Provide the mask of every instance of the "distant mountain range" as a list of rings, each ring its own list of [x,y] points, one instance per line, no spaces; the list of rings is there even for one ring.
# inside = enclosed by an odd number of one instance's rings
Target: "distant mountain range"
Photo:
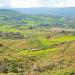
[[[75,8],[25,8],[21,9],[0,9],[0,25],[5,25],[20,26],[27,26],[32,27],[30,26],[37,27],[52,27],[67,28],[74,28],[75,30]]]
[[[70,17],[75,17],[75,7],[70,7],[66,8],[24,8],[14,9],[22,13],[29,14],[38,14],[51,15],[59,16]]]
[[[61,8],[48,8],[44,7],[42,8],[38,7],[40,8],[18,8],[4,9],[0,9],[1,11],[0,12],[3,11],[3,12],[8,11],[6,12],[11,11],[12,13],[12,11],[26,14],[39,15],[47,15],[58,16],[62,16],[71,18],[75,18],[75,7],[71,7]]]

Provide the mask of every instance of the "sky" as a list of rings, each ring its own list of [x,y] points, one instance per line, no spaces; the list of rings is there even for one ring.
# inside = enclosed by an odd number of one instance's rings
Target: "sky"
[[[26,8],[39,7],[53,7],[51,8],[56,7],[75,7],[75,0],[0,0],[0,8]]]

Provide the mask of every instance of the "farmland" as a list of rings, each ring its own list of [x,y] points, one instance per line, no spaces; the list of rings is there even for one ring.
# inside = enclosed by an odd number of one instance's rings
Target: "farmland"
[[[16,11],[3,9],[3,11],[1,8],[0,13],[0,75],[75,75],[75,23],[74,18],[72,19],[67,18],[63,17],[56,17],[48,15],[31,15],[20,13]]]

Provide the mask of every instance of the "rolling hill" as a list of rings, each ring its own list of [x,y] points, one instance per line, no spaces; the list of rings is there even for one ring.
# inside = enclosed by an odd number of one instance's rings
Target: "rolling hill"
[[[71,7],[61,8],[48,8],[44,7],[42,8],[27,8],[15,9],[16,10],[22,12],[20,13],[31,14],[37,14],[35,15],[40,14],[49,15],[62,16],[71,18],[74,17],[75,19],[75,7]]]
[[[58,9],[40,8],[40,10],[35,8],[36,9],[0,9],[0,75],[75,75],[75,18],[72,18],[72,14],[74,16],[74,8],[65,8],[65,10],[63,7],[63,10],[61,9],[58,10]],[[70,12],[70,9],[72,10],[72,13],[67,13]],[[50,14],[50,11],[52,11],[52,14]],[[68,11],[66,10],[68,9]]]
[[[16,10],[15,12],[15,10],[5,9],[0,9],[0,25],[4,25],[19,26],[28,26],[39,27],[43,27],[41,26],[46,27],[51,27],[66,28],[75,28],[75,19],[74,18],[70,19],[72,18],[67,18],[63,16],[57,16],[59,15],[55,16],[54,15],[53,13],[52,15],[46,14],[50,12],[46,11],[48,12],[45,14],[41,8],[40,8],[43,13],[42,14],[44,13],[45,15],[40,15],[40,13],[36,12],[39,14],[33,15],[34,14],[36,13],[34,13],[32,14],[32,12],[29,13],[31,13],[29,16],[26,12],[28,11],[26,10],[25,9],[25,13],[20,13],[20,12]],[[64,10],[66,10],[66,12],[64,11],[65,14],[63,15],[66,15],[67,11],[66,7]],[[58,12],[57,10],[57,14],[59,12],[61,14],[60,12],[64,13],[60,10]],[[70,16],[74,15],[73,16],[75,15],[73,14],[74,12],[70,14],[69,16],[72,15]],[[37,11],[37,9],[33,12],[39,11],[40,12],[39,8]],[[34,10],[32,9],[31,9],[32,11]],[[54,11],[53,8],[52,10]],[[73,7],[72,9],[74,9]]]

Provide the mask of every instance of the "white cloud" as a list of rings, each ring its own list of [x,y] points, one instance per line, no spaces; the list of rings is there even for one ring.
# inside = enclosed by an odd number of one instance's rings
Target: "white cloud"
[[[8,8],[12,5],[10,5],[10,0],[0,0],[0,8]]]
[[[42,6],[51,7],[75,7],[75,0],[41,0],[43,1],[39,0],[39,2]]]
[[[5,7],[3,8],[7,7],[18,8],[24,8],[37,7],[75,7],[75,0],[0,0],[0,7]]]
[[[15,8],[15,7],[17,8],[21,8],[34,7],[40,7],[40,4],[36,1],[38,0],[11,0],[10,2],[12,7]]]
[[[4,7],[4,4],[0,3],[0,7]]]

